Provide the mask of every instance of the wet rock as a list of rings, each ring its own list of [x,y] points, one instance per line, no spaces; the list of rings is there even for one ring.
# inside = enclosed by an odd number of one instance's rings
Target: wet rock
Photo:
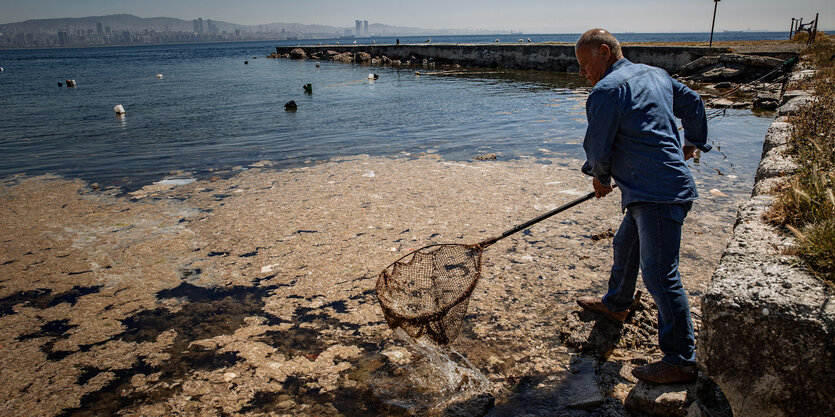
[[[332,60],[336,62],[349,63],[351,63],[355,61],[354,55],[353,54],[349,52],[344,52],[346,53],[343,53],[332,56]]]
[[[769,110],[773,110],[777,108],[780,104],[781,99],[780,92],[768,91],[761,91],[756,94],[756,97],[753,102],[754,108],[764,109]]]
[[[474,158],[477,160],[495,160],[497,159],[497,155],[494,153],[489,153],[487,154],[479,155]]]
[[[718,56],[702,57],[681,67],[678,73],[682,80],[701,82],[748,82],[758,79],[778,67],[782,65],[783,61],[779,59],[763,56],[736,54],[722,54]]]
[[[305,51],[301,48],[293,48],[289,53],[291,59],[303,59],[307,58],[307,55]]]
[[[725,98],[721,98],[719,99],[711,100],[708,104],[709,107],[720,108],[729,108],[733,106],[734,105],[734,101]]]
[[[464,400],[457,401],[451,404],[438,414],[440,417],[478,417],[486,415],[494,405],[495,401],[495,397],[489,393],[482,393]]]
[[[626,409],[632,412],[661,417],[687,417],[689,405],[692,401],[695,394],[696,387],[696,383],[688,384],[669,384],[665,385],[655,384],[643,381],[639,381],[630,392],[626,399],[625,404]]]
[[[355,54],[355,61],[359,63],[367,63],[371,62],[372,58],[370,54],[366,52],[359,52]]]

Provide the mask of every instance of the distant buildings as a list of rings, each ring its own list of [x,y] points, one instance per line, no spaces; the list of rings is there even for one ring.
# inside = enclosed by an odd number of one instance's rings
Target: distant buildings
[[[152,22],[148,22],[148,28],[142,28],[142,23],[133,23],[128,25],[106,20],[90,23],[90,19],[54,19],[61,21],[39,27],[28,27],[18,24],[0,24],[0,49],[21,48],[76,47],[115,45],[177,43],[215,42],[247,40],[266,40],[338,37],[342,36],[342,32],[304,32],[279,25],[242,26],[235,27],[223,22],[207,19],[205,23],[202,16],[189,21],[165,23],[164,30],[158,24],[155,30]],[[366,26],[364,21],[357,21],[357,27],[361,35]],[[351,28],[344,34],[351,35]]]
[[[355,28],[354,35],[358,37],[361,36],[367,36],[369,35],[368,28],[368,21],[366,20],[355,20]]]

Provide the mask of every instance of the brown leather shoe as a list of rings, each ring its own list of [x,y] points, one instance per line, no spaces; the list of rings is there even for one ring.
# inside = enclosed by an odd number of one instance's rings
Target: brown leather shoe
[[[679,366],[666,363],[662,361],[658,361],[633,369],[631,373],[635,377],[639,379],[660,384],[681,383],[685,383],[694,382],[697,378],[698,371],[695,366]]]
[[[600,312],[610,319],[620,323],[624,323],[629,311],[614,312],[608,309],[602,302],[601,298],[591,297],[581,297],[576,300],[579,305],[585,309]]]

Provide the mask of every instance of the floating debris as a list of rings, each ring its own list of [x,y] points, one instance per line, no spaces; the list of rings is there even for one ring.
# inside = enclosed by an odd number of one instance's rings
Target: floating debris
[[[709,192],[711,194],[720,197],[729,197],[728,195],[719,190],[714,188],[715,189],[710,189]]]
[[[126,114],[126,112],[124,108],[121,104],[117,104],[119,105],[114,106],[114,112],[118,115],[122,115]]]

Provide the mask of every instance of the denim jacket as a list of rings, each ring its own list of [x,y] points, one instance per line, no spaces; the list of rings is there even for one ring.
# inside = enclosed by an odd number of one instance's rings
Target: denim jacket
[[[694,179],[684,159],[682,141],[675,119],[681,119],[685,143],[706,152],[712,148],[707,142],[707,123],[704,105],[699,95],[671,77],[661,69],[620,59],[613,65],[591,91],[586,104],[588,125],[583,144],[587,159],[581,170],[586,174],[593,176],[606,186],[613,179],[622,192],[622,208],[633,202],[675,203],[692,201],[698,197]]]

